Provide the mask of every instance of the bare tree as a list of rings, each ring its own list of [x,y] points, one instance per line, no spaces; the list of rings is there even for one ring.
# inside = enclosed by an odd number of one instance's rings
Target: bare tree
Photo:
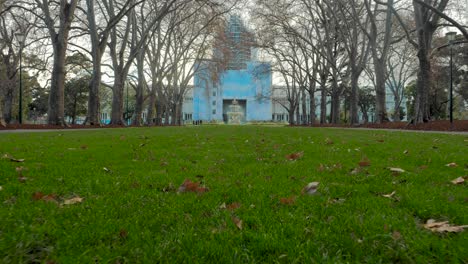
[[[156,25],[159,24],[164,16],[176,9],[182,4],[176,4],[177,0],[167,0],[160,9],[156,10],[152,7],[144,3],[139,6],[140,14],[144,14],[147,18],[145,21],[146,25],[140,34],[132,34],[132,29],[138,26],[136,22],[136,11],[132,10],[128,15],[124,25],[116,26],[111,30],[109,47],[114,75],[113,96],[112,105],[111,124],[118,125],[123,125],[123,94],[125,83],[127,80],[127,76],[134,60],[141,51],[141,49],[147,42],[149,37],[152,35]],[[115,11],[110,13],[111,16],[115,16]]]
[[[99,87],[101,86],[102,70],[102,58],[107,47],[108,41],[111,31],[124,16],[137,5],[143,1],[138,1],[128,0],[119,5],[113,0],[106,0],[98,1],[99,16],[96,16],[96,11],[95,0],[86,0],[86,7],[87,27],[90,36],[91,50],[91,54],[93,66],[92,76],[89,85],[89,94],[88,103],[87,124],[96,125],[100,124],[99,112],[100,108],[99,101]]]
[[[53,48],[53,69],[51,79],[51,86],[49,96],[48,119],[48,124],[59,125],[65,125],[64,116],[64,88],[66,71],[65,70],[65,61],[69,39],[69,35],[77,6],[79,0],[62,0],[58,1],[46,0],[35,0],[37,10],[34,6],[29,10],[32,12],[43,21],[47,29]]]

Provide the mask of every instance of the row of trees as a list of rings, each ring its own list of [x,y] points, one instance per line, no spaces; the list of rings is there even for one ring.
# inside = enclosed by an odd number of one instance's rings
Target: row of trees
[[[142,124],[141,116],[144,105],[148,105],[147,124],[170,120],[174,123],[180,123],[183,98],[192,77],[199,66],[196,62],[210,55],[215,33],[223,26],[225,14],[238,6],[241,1],[192,0],[61,0],[3,0],[0,7],[1,17],[0,33],[2,49],[0,54],[2,58],[0,102],[0,122],[12,122],[13,101],[17,92],[19,58],[23,52],[28,73],[34,73],[36,79],[46,74],[48,90],[47,114],[48,124],[65,125],[65,112],[66,84],[75,85],[82,85],[84,80],[89,80],[86,93],[88,100],[85,123],[93,125],[100,124],[100,96],[103,89],[112,89],[111,124],[118,125],[124,124],[124,87],[129,85],[133,88],[135,96],[134,116],[133,121],[136,126]],[[26,41],[18,41],[14,35],[19,32],[26,36]],[[76,79],[77,83],[66,82],[70,79]],[[79,71],[74,70],[78,65]]]
[[[441,27],[453,26],[461,32],[464,38],[468,39],[467,28],[448,16],[446,12],[457,13],[447,0],[415,0],[411,1],[395,0],[256,0],[252,13],[253,21],[257,28],[259,42],[266,52],[266,56],[274,59],[275,69],[281,76],[288,102],[285,106],[289,113],[289,119],[291,123],[301,106],[304,114],[306,108],[305,93],[310,99],[309,123],[315,123],[315,93],[320,91],[320,123],[327,123],[327,97],[331,101],[329,118],[331,123],[339,123],[344,98],[349,111],[349,123],[354,124],[359,123],[359,107],[365,120],[369,106],[366,94],[367,87],[374,87],[376,122],[381,123],[389,120],[386,108],[386,92],[389,87],[394,99],[393,119],[399,121],[404,89],[413,76],[416,76],[412,120],[417,123],[427,121],[434,117],[429,96],[434,86],[434,72],[432,66],[435,52],[434,37],[441,33]]]

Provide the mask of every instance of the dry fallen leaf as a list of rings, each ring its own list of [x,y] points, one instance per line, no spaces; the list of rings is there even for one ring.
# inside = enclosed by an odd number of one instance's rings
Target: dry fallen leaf
[[[392,172],[398,173],[402,173],[406,171],[400,168],[396,168],[390,167],[388,169]]]
[[[192,180],[186,179],[180,186],[178,189],[179,194],[180,193],[189,192],[204,193],[209,191],[209,189],[205,187],[201,187],[199,183],[195,182],[190,181]]]
[[[445,166],[450,167],[457,167],[459,166],[455,163],[448,163],[450,164],[446,164]]]
[[[438,233],[449,232],[456,233],[461,232],[465,229],[463,228],[468,228],[468,225],[460,226],[453,226],[448,223],[448,221],[438,222],[437,221],[433,219],[429,219],[424,226],[425,228],[430,230],[433,232],[440,232]]]
[[[119,237],[123,239],[126,239],[128,236],[128,231],[124,229],[121,229],[119,232]]]
[[[0,185],[0,191],[4,190],[3,189],[2,185],[1,187]]]
[[[296,200],[296,196],[292,196],[290,197],[280,198],[280,203],[284,205],[290,205],[294,204]]]
[[[232,216],[231,218],[233,222],[239,230],[242,230],[243,228],[243,221],[237,217],[236,216]]]
[[[360,167],[366,167],[370,166],[370,162],[367,157],[365,157],[358,163]]]
[[[83,201],[83,198],[76,196],[78,197],[76,197],[69,199],[66,200],[62,203],[65,205],[71,205],[75,204],[80,203]]]
[[[407,150],[406,150],[402,153],[406,155],[410,152]]]
[[[316,193],[318,188],[319,182],[312,182],[310,183],[306,186],[303,188],[302,193],[305,194],[312,195]]]
[[[456,184],[461,184],[465,182],[465,179],[462,177],[460,177],[456,179],[455,178],[452,182],[451,180],[452,183],[458,185]]]
[[[392,234],[392,238],[395,240],[400,240],[402,237],[401,233],[397,231],[394,231]]]
[[[389,194],[383,195],[382,196],[387,198],[391,198],[395,195],[396,191],[393,191],[393,192]]]
[[[226,203],[224,203],[220,205],[219,208],[220,209],[226,209],[227,207],[226,208]]]
[[[227,210],[232,211],[233,211],[241,207],[241,204],[237,202],[236,202],[226,205],[225,206]]]
[[[331,140],[332,139],[327,138],[326,137],[325,142],[327,145],[331,145],[335,143]]]
[[[49,202],[57,202],[57,195],[55,194],[48,194],[46,195],[41,192],[35,192],[33,195],[33,200],[37,201],[40,200],[46,201]]]
[[[293,153],[292,153],[288,155],[286,155],[286,159],[290,160],[292,161],[297,160],[303,157],[304,153],[302,150],[301,152]]]

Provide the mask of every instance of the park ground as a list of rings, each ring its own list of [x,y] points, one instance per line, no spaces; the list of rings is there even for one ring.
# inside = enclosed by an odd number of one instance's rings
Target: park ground
[[[244,263],[249,262],[284,263],[398,262],[407,263],[464,263],[468,258],[468,231],[446,232],[425,226],[428,220],[445,221],[452,226],[468,225],[468,190],[466,185],[468,137],[464,135],[291,127],[241,126],[136,128],[0,134],[0,263],[150,263],[161,262],[184,263]],[[309,191],[303,188],[311,182],[318,182],[318,187]]]

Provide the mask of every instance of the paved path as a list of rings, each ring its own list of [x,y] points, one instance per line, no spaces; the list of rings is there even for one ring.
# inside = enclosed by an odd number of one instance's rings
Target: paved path
[[[320,128],[333,129],[338,129],[357,130],[376,131],[399,132],[422,133],[444,134],[455,135],[461,135],[468,136],[468,132],[456,131],[437,131],[415,130],[393,129],[369,128],[355,128],[333,127],[322,127]],[[6,130],[0,130],[0,134],[23,133],[29,133],[50,132],[57,132],[80,131],[84,131],[82,132],[100,130],[109,128],[87,128],[85,129],[28,129]]]
[[[394,129],[374,128],[352,128],[334,127],[328,127],[326,128],[335,129],[341,129],[358,130],[377,131],[397,132],[401,132],[420,133],[426,133],[443,134],[462,135],[468,136],[468,132],[458,131],[440,131],[420,130],[412,130],[398,129]]]
[[[106,128],[87,128],[85,129],[26,129],[6,130],[0,130],[0,134],[22,133],[30,133],[49,132],[59,132],[78,131],[92,131],[104,129]]]

